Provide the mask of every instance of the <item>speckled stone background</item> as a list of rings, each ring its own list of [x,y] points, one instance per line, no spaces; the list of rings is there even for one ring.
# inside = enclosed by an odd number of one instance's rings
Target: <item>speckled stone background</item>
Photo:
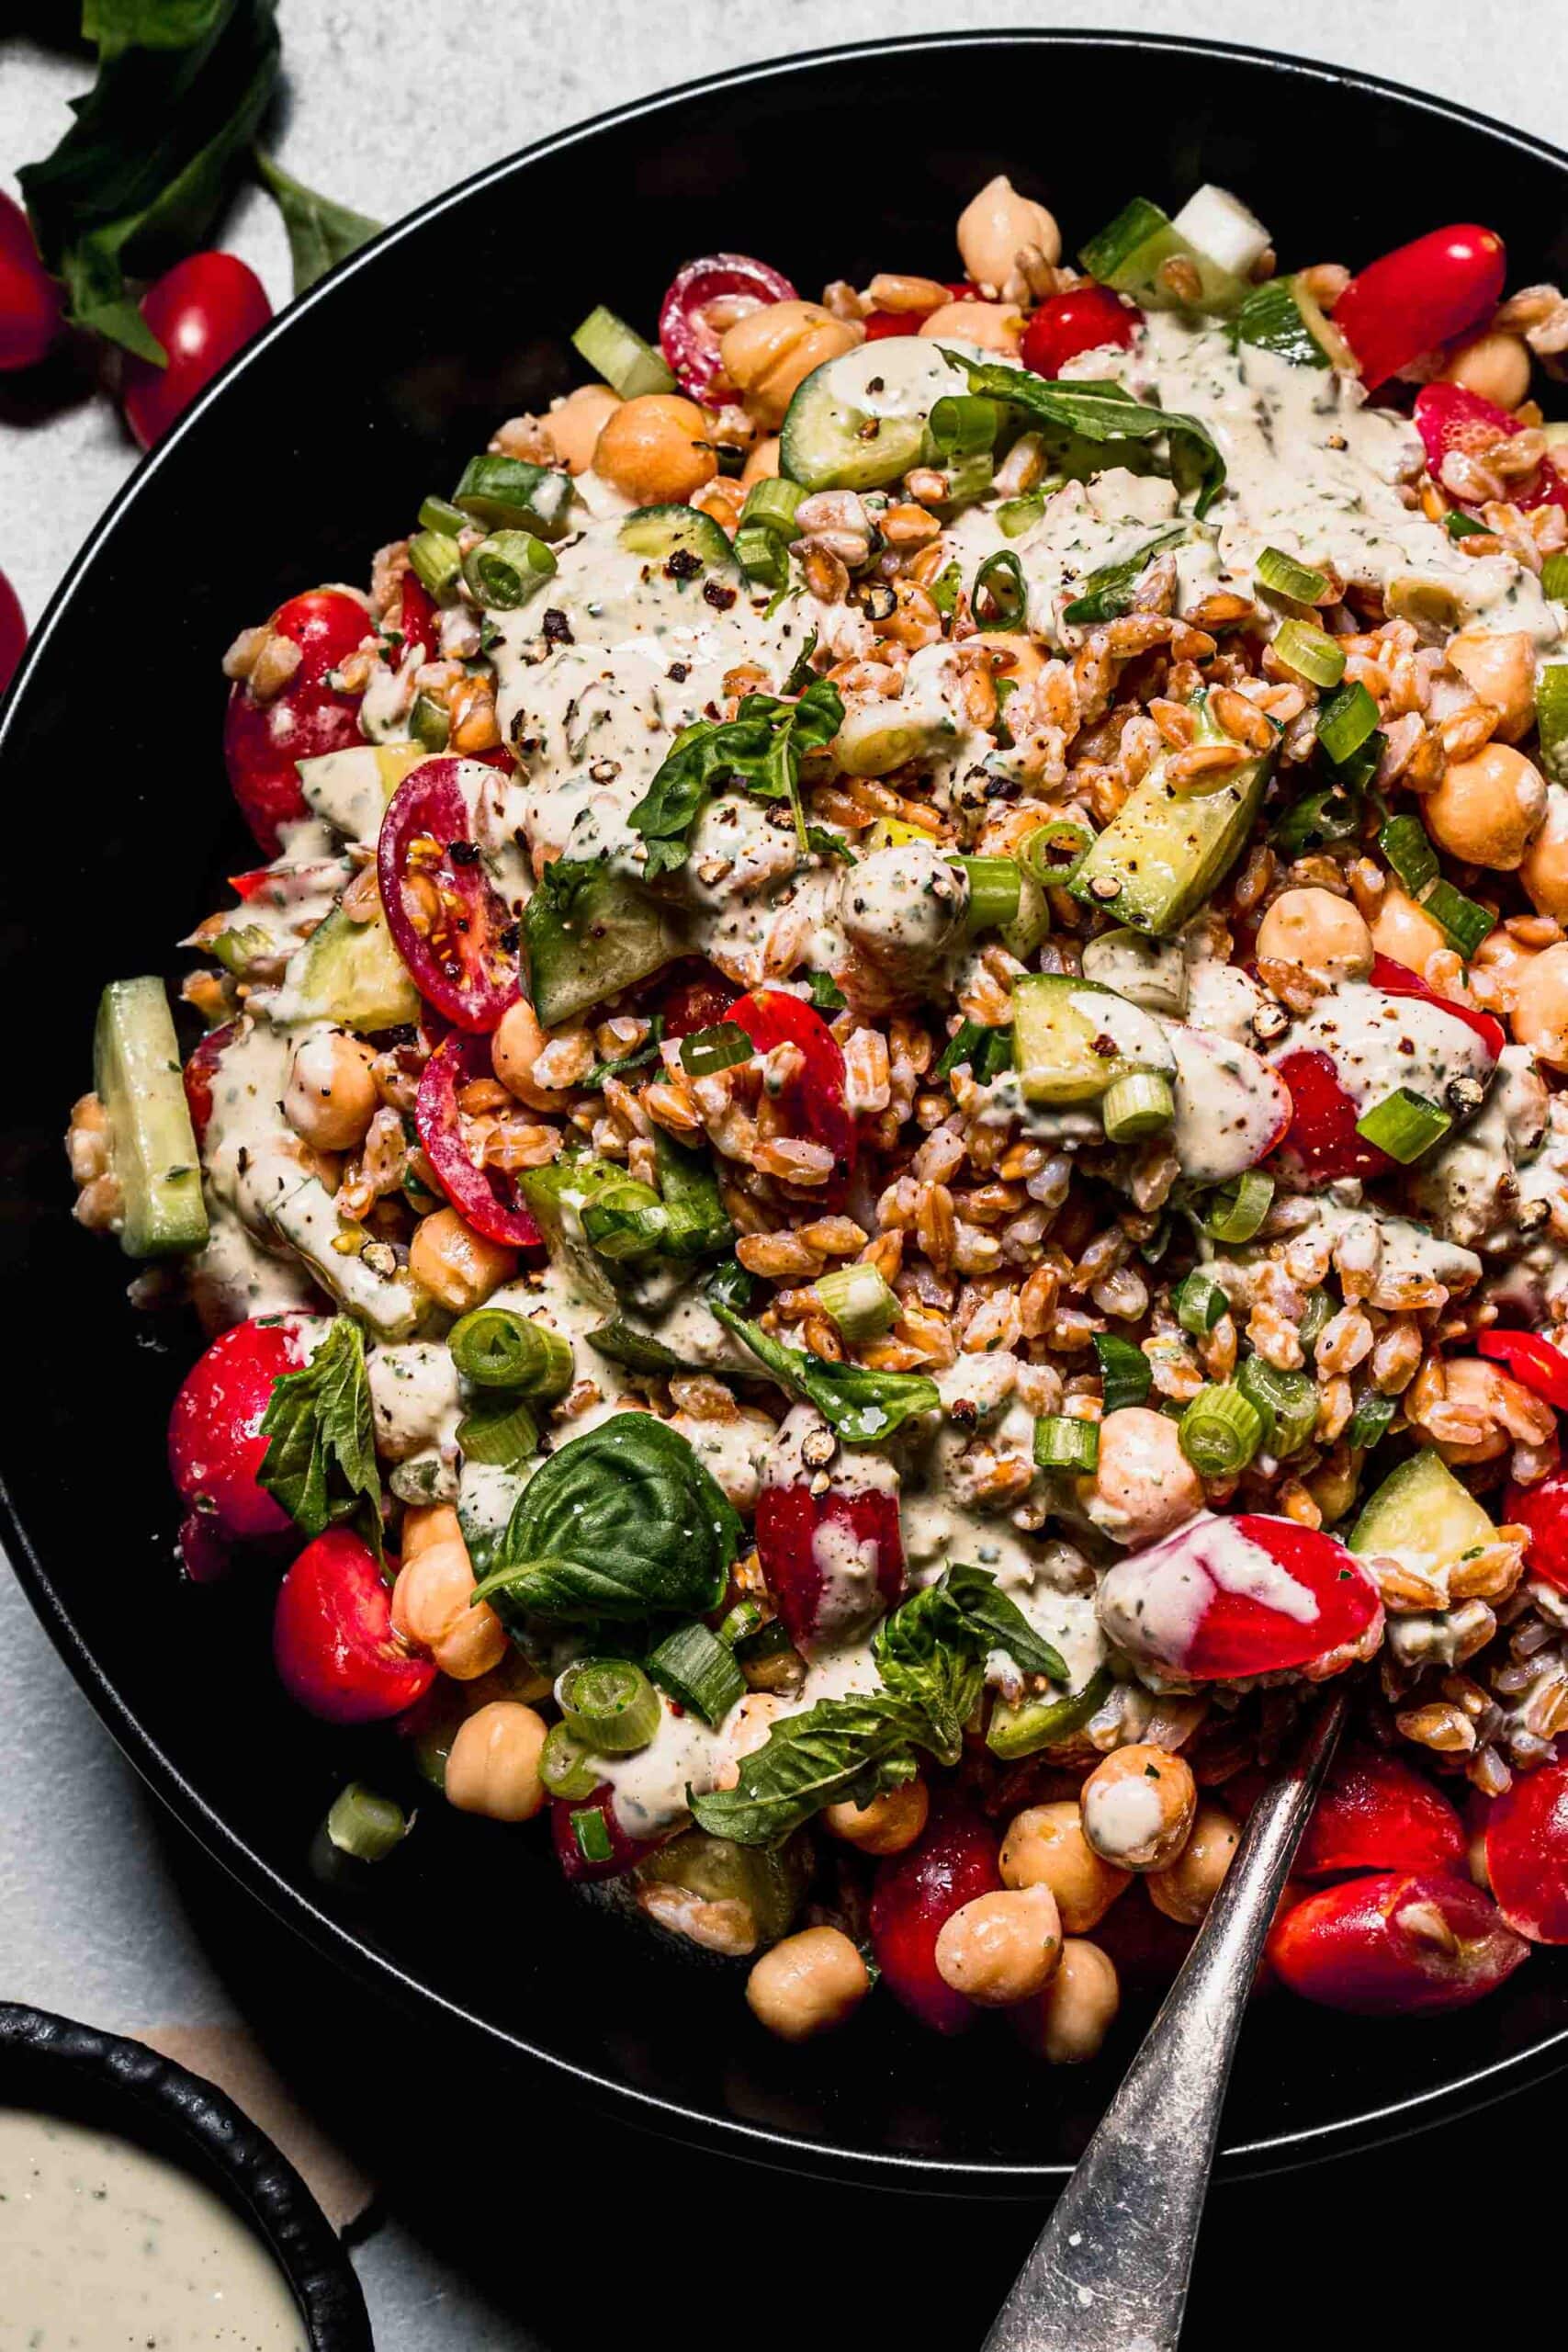
[[[0,1577],[0,1713],[6,1761],[0,1816],[0,1991],[128,2030],[200,2034],[207,2064],[248,2054],[230,2035],[254,2036],[312,2120],[379,2170],[382,2189],[356,2256],[381,2352],[592,2352],[678,2327],[694,2341],[749,2347],[976,2346],[1036,2224],[1025,2208],[902,2204],[703,2160],[627,2134],[616,2144],[551,2112],[497,2102],[439,2052],[412,2049],[357,1996],[274,1941],[152,1804],[67,1678],[13,1582]],[[289,171],[376,217],[391,218],[468,172],[554,129],[678,79],[818,44],[917,30],[1030,22],[1037,14],[998,0],[280,0],[287,89],[271,142]],[[1540,2268],[1483,2249],[1488,2222],[1517,2250],[1548,2245],[1559,2098],[1548,2088],[1390,2150],[1216,2194],[1200,2261],[1189,2343],[1209,2352],[1257,2336],[1283,2347],[1331,2331],[1352,2348],[1401,2339],[1421,2311],[1456,2345],[1506,2307],[1529,2330],[1559,2300]],[[1325,0],[1287,15],[1212,0],[1113,0],[1106,7],[1062,3],[1049,12],[1060,25],[1156,28],[1270,44],[1417,83],[1560,141],[1568,110],[1568,46],[1540,0]],[[0,394],[0,560],[33,618],[136,455],[110,404],[91,397],[40,413],[13,381]],[[0,0],[0,185],[55,141],[86,66],[54,33],[77,20],[75,0]],[[268,201],[244,196],[221,240],[254,264],[279,304],[288,290],[284,233]],[[1049,177],[1049,122],[1019,120],[1016,144]],[[1343,157],[1280,159],[1293,174],[1322,169],[1325,225]],[[339,2211],[357,2201],[341,2168],[325,2184]],[[1108,186],[1115,187],[1114,106],[1106,94]],[[700,2215],[705,2251],[681,2247]]]

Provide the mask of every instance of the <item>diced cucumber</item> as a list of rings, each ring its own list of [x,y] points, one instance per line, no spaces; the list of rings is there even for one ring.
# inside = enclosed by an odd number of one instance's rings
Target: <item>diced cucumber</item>
[[[1145,309],[1195,311],[1221,314],[1236,310],[1246,295],[1245,281],[1196,247],[1159,207],[1138,197],[1080,251],[1080,262],[1091,278],[1130,296]],[[1185,263],[1188,269],[1172,273],[1165,266],[1173,262]],[[1199,291],[1191,295],[1188,274],[1196,276]]]
[[[845,774],[862,777],[876,777],[958,741],[958,720],[931,696],[926,696],[924,706],[911,708],[897,698],[870,696],[850,703],[833,746],[835,762]]]
[[[1201,187],[1174,217],[1172,228],[1221,269],[1246,279],[1271,244],[1269,232],[1243,202],[1229,191],[1213,183]]]
[[[1362,1510],[1348,1538],[1348,1549],[1360,1555],[1382,1555],[1393,1557],[1421,1576],[1440,1580],[1443,1572],[1468,1555],[1490,1546],[1496,1539],[1496,1528],[1485,1511],[1433,1450],[1422,1450],[1389,1474]]]
[[[780,434],[781,473],[811,491],[840,489],[866,490],[889,484],[934,454],[928,426],[931,410],[941,398],[967,394],[967,380],[930,338],[890,337],[859,346],[823,364],[804,379],[793,396]]]
[[[470,459],[453,495],[453,504],[489,531],[503,528],[521,528],[548,541],[559,537],[567,528],[573,492],[570,474],[499,454],[486,454]]]
[[[123,1205],[120,1241],[126,1254],[139,1259],[186,1253],[205,1248],[209,1234],[198,1154],[184,1089],[180,1054],[163,981],[150,976],[108,984],[100,999],[94,1044],[95,1088],[107,1117],[114,1172],[120,1185]]]
[[[1273,353],[1295,365],[1324,368],[1337,359],[1348,364],[1348,354],[1318,305],[1295,277],[1288,276],[1268,281],[1249,290],[1234,320],[1232,331],[1238,341]]]
[[[1150,1016],[1114,992],[1090,981],[1068,975],[1024,975],[1015,981],[1013,994],[1013,1058],[1025,1100],[1061,1107],[1099,1100],[1113,1084],[1140,1071],[1173,1076],[1176,1059],[1165,1033]]]
[[[404,1266],[382,1272],[355,1249],[341,1250],[335,1246],[341,1238],[363,1242],[363,1229],[340,1217],[333,1201],[318,1179],[308,1176],[299,1186],[271,1206],[267,1216],[278,1234],[307,1264],[317,1281],[338,1304],[386,1341],[405,1339],[414,1331],[427,1312],[427,1298]]]
[[[523,922],[534,1007],[543,1026],[554,1027],[646,977],[683,952],[682,942],[655,901],[637,883],[604,867],[587,876],[565,904],[542,888],[530,900]]]
[[[1069,886],[1073,896],[1091,910],[1112,913],[1123,923],[1159,937],[1172,934],[1202,905],[1245,845],[1276,756],[1272,748],[1227,774],[1214,789],[1180,792],[1168,780],[1168,756],[1154,765],[1110,826],[1095,841]],[[1200,695],[1198,705],[1201,740],[1224,740]]]
[[[1535,701],[1540,741],[1539,760],[1551,787],[1568,787],[1568,660],[1554,659],[1542,662],[1537,672]]]
[[[1084,977],[1113,990],[1148,1012],[1179,1018],[1185,1016],[1189,997],[1189,972],[1185,956],[1179,944],[1151,938],[1126,927],[1106,933],[1086,943],[1081,958]]]
[[[281,992],[272,1007],[272,1017],[283,1026],[323,1019],[365,1035],[416,1023],[422,1014],[419,992],[401,960],[386,922],[379,912],[368,922],[355,922],[339,905],[290,960]]]
[[[409,771],[430,755],[418,742],[380,745],[359,745],[296,763],[306,806],[350,841],[376,842],[387,804]]]
[[[693,559],[705,570],[739,576],[739,567],[731,542],[718,523],[697,508],[679,503],[663,503],[637,508],[624,517],[618,531],[619,545],[629,553],[668,565],[673,558]]]
[[[743,1846],[694,1827],[655,1849],[636,1867],[637,1883],[671,1885],[709,1903],[732,1903],[750,1917],[758,1942],[775,1943],[790,1928],[804,1898],[810,1871],[808,1846],[798,1835],[775,1847]]]

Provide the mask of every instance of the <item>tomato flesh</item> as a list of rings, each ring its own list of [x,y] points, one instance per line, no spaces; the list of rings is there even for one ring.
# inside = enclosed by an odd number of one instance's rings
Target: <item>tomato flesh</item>
[[[1476,224],[1458,224],[1433,232],[1377,259],[1351,279],[1334,309],[1334,325],[1348,344],[1367,387],[1375,388],[1405,366],[1483,323],[1501,300],[1506,267],[1505,247],[1495,232]]]
[[[0,191],[0,373],[33,367],[49,353],[61,329],[63,313],[62,289],[42,266],[26,212],[11,197]],[[0,691],[6,679],[0,671]]]
[[[274,1657],[280,1679],[294,1700],[321,1720],[346,1724],[385,1720],[403,1713],[427,1692],[437,1672],[433,1661],[408,1652],[392,1625],[390,1588],[368,1546],[348,1528],[333,1528],[319,1536],[299,1554],[279,1587],[274,1620]]]
[[[1450,497],[1456,495],[1442,480],[1443,462],[1452,453],[1481,456],[1500,438],[1512,438],[1527,428],[1509,412],[1459,385],[1440,382],[1425,386],[1415,402],[1414,420],[1421,435],[1430,473]],[[1504,496],[1524,511],[1552,504],[1568,509],[1568,480],[1546,456],[1528,477],[1507,482]]]
[[[919,314],[874,309],[863,321],[866,340],[871,341],[918,334],[922,321]],[[936,281],[944,285],[948,300],[954,302],[985,299],[975,281]]]
[[[1568,1411],[1568,1359],[1560,1349],[1536,1333],[1490,1330],[1481,1333],[1476,1345],[1482,1357],[1505,1364],[1512,1377],[1559,1411]]]
[[[271,856],[279,851],[279,827],[309,815],[295,763],[352,747],[360,741],[359,698],[330,684],[331,674],[363,641],[372,627],[365,607],[356,598],[340,590],[320,589],[290,598],[270,617],[268,631],[299,646],[301,662],[282,692],[266,703],[256,702],[242,681],[232,687],[225,714],[224,753],[231,788],[259,845]]]
[[[411,567],[403,573],[399,628],[402,640],[402,654],[417,650],[423,662],[435,661],[439,651],[439,633],[436,605]]]
[[[1523,1525],[1529,1532],[1526,1558],[1527,1573],[1568,1593],[1568,1463],[1562,1463],[1538,1484],[1527,1487],[1512,1483],[1506,1490],[1505,1504],[1506,1522]]]
[[[946,2036],[961,2032],[973,2023],[977,2011],[970,2001],[945,1983],[936,1965],[935,1946],[945,1921],[966,1903],[1000,1888],[997,1836],[988,1824],[951,1797],[934,1804],[925,1831],[914,1846],[879,1864],[870,1910],[870,1936],[875,1960],[893,1996],[926,2026]]]
[[[20,664],[28,639],[28,628],[21,605],[8,579],[0,571],[0,695],[4,695]]]
[[[282,1535],[293,1525],[283,1507],[256,1481],[268,1444],[260,1429],[278,1376],[299,1369],[307,1360],[305,1341],[315,1318],[290,1317],[277,1319],[252,1319],[232,1326],[212,1342],[185,1377],[172,1408],[167,1440],[170,1476],[186,1510],[203,1522],[209,1534],[229,1544]]]
[[[213,1083],[223,1055],[234,1039],[237,1024],[231,1021],[205,1034],[184,1066],[183,1083],[197,1145],[203,1145],[213,1109]]]
[[[1491,1900],[1469,1881],[1441,1872],[1386,1872],[1368,1873],[1317,1891],[1288,1909],[1270,1930],[1266,1955],[1289,1989],[1322,2006],[1359,2015],[1386,2016],[1427,2014],[1470,2006],[1501,1984],[1529,1956],[1529,1944],[1506,1924]]]
[[[663,1036],[677,1040],[697,1030],[716,1025],[726,1019],[736,998],[735,987],[711,966],[701,963],[672,978],[664,975],[654,1006],[663,1021]]]
[[[753,310],[796,298],[795,288],[777,271],[750,256],[725,253],[693,260],[679,271],[663,298],[659,319],[660,344],[665,358],[682,389],[695,400],[714,401],[725,398],[728,388],[722,385],[721,336],[708,314],[712,305],[722,300]],[[744,312],[738,306],[731,325]]]
[[[1046,379],[1055,379],[1068,361],[1087,351],[1108,347],[1130,349],[1142,321],[1142,312],[1122,301],[1111,289],[1088,282],[1082,286],[1047,299],[1032,313],[1023,334],[1021,355],[1024,367]]]
[[[488,1239],[513,1248],[536,1247],[541,1238],[537,1226],[517,1193],[515,1178],[501,1170],[475,1164],[468,1149],[458,1096],[464,1085],[494,1075],[488,1040],[457,1032],[448,1035],[425,1064],[416,1096],[415,1119],[422,1147],[445,1193],[468,1224]]]
[[[852,1172],[856,1152],[856,1128],[846,1103],[847,1080],[843,1053],[823,1017],[804,1001],[783,989],[765,989],[749,993],[731,1005],[726,1017],[742,1029],[759,1052],[766,1054],[784,1042],[798,1047],[804,1065],[786,1091],[795,1098],[802,1134],[830,1148],[842,1173]]]
[[[1357,1647],[1382,1620],[1379,1589],[1360,1562],[1332,1536],[1270,1514],[1240,1513],[1220,1521],[1206,1513],[1161,1542],[1117,1561],[1103,1578],[1098,1601],[1108,1633],[1134,1656],[1197,1681],[1230,1680],[1320,1665]]]
[[[1294,1868],[1299,1876],[1313,1878],[1360,1871],[1463,1871],[1466,1850],[1465,1831],[1459,1813],[1436,1786],[1398,1757],[1359,1744],[1341,1750],[1311,1816]]]
[[[476,1035],[492,1032],[521,991],[518,944],[514,920],[489,879],[473,840],[474,821],[459,781],[462,760],[445,755],[423,762],[403,779],[388,805],[378,841],[378,863],[381,899],[397,948],[423,998],[460,1029]]]
[[[882,1489],[846,1492],[832,1488],[817,1496],[804,1479],[764,1486],[756,1505],[755,1539],[770,1595],[795,1647],[807,1653],[818,1644],[848,1640],[897,1603],[904,1590],[905,1566],[897,1496]],[[864,1604],[852,1622],[829,1570],[842,1555],[871,1566],[871,1577],[854,1579]],[[828,1544],[818,1542],[824,1528],[831,1531]]]
[[[271,321],[272,308],[259,277],[234,254],[206,251],[178,263],[151,288],[139,305],[143,318],[168,355],[166,368],[128,354],[121,375],[123,409],[133,435],[144,450],[159,440],[231,358]]]
[[[622,1875],[663,1840],[638,1840],[625,1831],[615,1815],[611,1784],[604,1782],[585,1798],[574,1800],[554,1799],[551,1807],[551,1831],[553,1849],[563,1875],[570,1883],[594,1882]],[[596,1838],[592,1818],[585,1824],[590,1846],[608,1840],[609,1852],[595,1860],[583,1851],[573,1819],[578,1815],[594,1816],[603,1826],[604,1841]]]
[[[1497,1905],[1507,1925],[1532,1941],[1553,1945],[1568,1943],[1568,1761],[1558,1761],[1516,1776],[1510,1787],[1493,1802],[1484,1833],[1487,1872]]]

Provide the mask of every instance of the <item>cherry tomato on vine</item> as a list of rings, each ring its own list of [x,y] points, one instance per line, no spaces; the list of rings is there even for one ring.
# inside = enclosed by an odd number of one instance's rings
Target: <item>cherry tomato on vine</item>
[[[61,329],[63,312],[62,291],[40,261],[26,211],[10,196],[0,192],[0,373],[33,367],[47,355]]]
[[[878,1864],[870,1910],[870,1936],[874,1956],[891,1994],[927,2026],[948,2036],[964,2030],[978,2014],[973,2003],[944,1982],[936,1964],[936,1943],[946,1920],[967,1903],[1000,1887],[996,1831],[955,1798],[935,1802],[922,1837],[905,1851]]]
[[[1269,1933],[1266,1955],[1289,1989],[1322,2006],[1359,2015],[1388,2016],[1425,2014],[1471,2006],[1504,1982],[1529,1956],[1529,1945],[1505,1920],[1493,1902],[1469,1881],[1445,1873],[1389,1871],[1359,1876],[1314,1892],[1285,1912]]]
[[[782,989],[766,988],[745,994],[730,1006],[725,1017],[741,1028],[761,1054],[786,1042],[798,1047],[804,1065],[786,1091],[797,1102],[802,1133],[830,1147],[843,1173],[853,1170],[857,1142],[854,1120],[847,1106],[847,1073],[842,1051],[821,1015],[802,999]]]
[[[1344,1664],[1382,1619],[1378,1588],[1362,1563],[1334,1537],[1279,1516],[1242,1512],[1221,1521],[1204,1518],[1113,1564],[1101,1581],[1097,1605],[1108,1633],[1134,1657],[1197,1682],[1231,1680],[1312,1666],[1344,1653]]]
[[[169,356],[165,368],[128,354],[122,379],[122,404],[132,433],[143,450],[153,446],[234,355],[271,321],[272,308],[259,277],[234,254],[207,251],[178,263],[152,287],[140,304],[141,315]]]
[[[20,663],[27,644],[28,629],[21,605],[8,580],[0,571],[0,695],[4,695]]]
[[[274,1656],[280,1679],[293,1699],[321,1719],[340,1724],[365,1724],[400,1715],[427,1692],[438,1671],[433,1661],[407,1651],[391,1624],[391,1588],[366,1542],[348,1528],[331,1528],[315,1539],[297,1557],[279,1588],[274,1618]]]
[[[757,1504],[755,1535],[759,1556],[775,1609],[795,1647],[808,1652],[816,1643],[842,1642],[903,1597],[905,1566],[897,1496],[882,1489],[814,1491],[807,1479],[764,1484]],[[840,1577],[833,1568],[846,1555],[872,1570],[865,1582],[861,1624],[844,1621]]]
[[[455,1031],[435,1049],[421,1076],[414,1115],[421,1144],[444,1193],[467,1223],[488,1239],[514,1249],[536,1246],[541,1238],[536,1223],[518,1194],[515,1177],[498,1168],[475,1164],[467,1146],[459,1097],[463,1087],[474,1080],[494,1076],[488,1038]]]
[[[1444,462],[1450,454],[1482,454],[1500,438],[1511,438],[1527,429],[1510,412],[1457,384],[1442,382],[1426,385],[1416,399],[1413,419],[1422,438],[1430,474],[1440,482]],[[1550,504],[1568,508],[1568,480],[1546,456],[1529,475],[1506,483],[1507,501],[1526,511]]]

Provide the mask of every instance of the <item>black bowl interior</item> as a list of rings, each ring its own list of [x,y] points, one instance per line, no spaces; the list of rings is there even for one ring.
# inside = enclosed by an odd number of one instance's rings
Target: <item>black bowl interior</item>
[[[106,977],[183,963],[172,944],[214,904],[217,877],[254,861],[222,784],[220,655],[232,635],[300,586],[367,576],[368,558],[506,417],[580,380],[567,332],[599,300],[647,327],[674,266],[705,246],[760,253],[808,290],[887,265],[939,274],[953,266],[953,220],[969,193],[999,168],[1057,210],[1070,248],[1134,188],[1176,200],[1209,177],[1236,187],[1269,221],[1286,261],[1369,257],[1444,218],[1483,218],[1505,234],[1515,284],[1568,273],[1568,165],[1549,150],[1450,108],[1337,73],[1190,44],[1053,34],[915,42],[791,62],[689,90],[569,133],[440,200],[288,313],[142,469],[76,566],[40,633],[0,735],[0,792],[28,821],[0,883],[0,961],[12,1013],[0,1232],[13,1368],[0,1439],[15,1558],[51,1630],[131,1758],[236,1875],[321,1946],[469,2020],[498,2060],[524,2052],[638,2104],[648,2120],[788,2162],[864,2168],[912,2184],[1021,2186],[1076,2159],[1146,2014],[1135,2002],[1101,2063],[1064,2077],[1016,2063],[1006,2031],[937,2042],[881,2003],[828,2047],[786,2052],[752,2026],[734,1979],[605,1921],[563,1890],[541,1840],[438,1815],[357,1893],[317,1886],[306,1853],[331,1795],[354,1770],[389,1784],[403,1771],[393,1739],[331,1735],[288,1709],[271,1678],[265,1578],[194,1590],[176,1577],[162,1430],[195,1333],[129,1310],[120,1295],[131,1270],[73,1227],[60,1140],[70,1100],[87,1083],[93,1004]],[[1246,2031],[1224,2134],[1232,2163],[1295,2156],[1545,2064],[1568,2027],[1562,1973],[1544,1956],[1477,2010],[1421,2028],[1367,2027],[1276,1998],[1258,2002]],[[1336,155],[1333,206],[1300,157]]]

